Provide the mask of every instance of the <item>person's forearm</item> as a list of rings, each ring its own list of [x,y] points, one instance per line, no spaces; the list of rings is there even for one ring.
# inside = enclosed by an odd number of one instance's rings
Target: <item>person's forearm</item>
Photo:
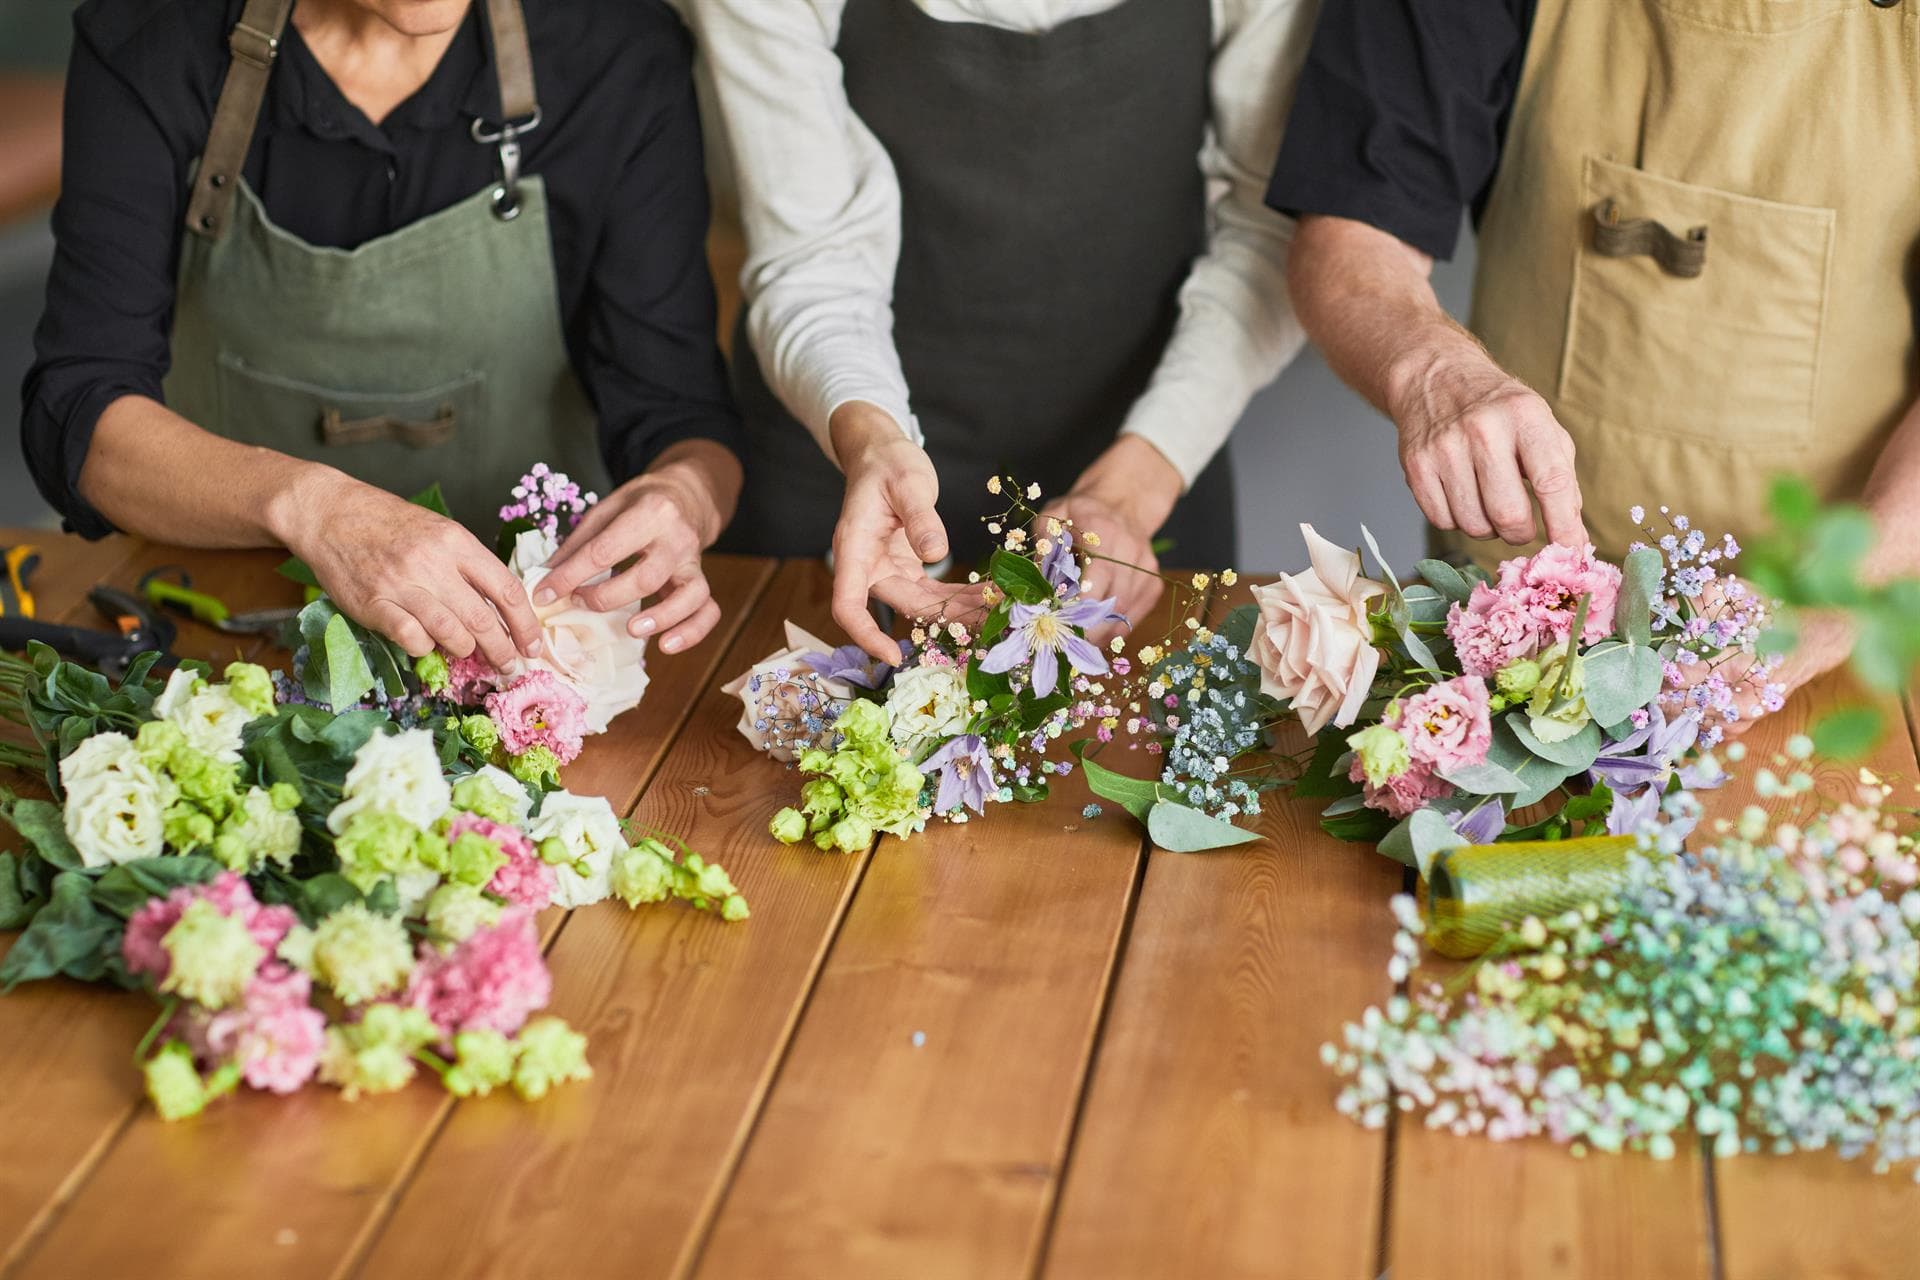
[[[122,530],[170,544],[210,548],[238,548],[288,545],[297,540],[300,523],[324,507],[323,492],[331,485],[353,483],[336,469],[213,435],[148,397],[129,395],[110,403],[99,419],[77,486],[83,497]]]
[[[1328,216],[1311,216],[1301,220],[1288,261],[1288,286],[1298,317],[1334,372],[1379,411],[1400,422],[1409,401],[1425,395],[1424,383],[1461,358],[1491,362],[1478,342],[1445,312],[1429,282],[1432,259],[1392,235],[1361,222]]]
[[[1863,565],[1863,573],[1871,582],[1920,575],[1920,401],[1915,401],[1876,461],[1862,499],[1876,521],[1878,538]]]

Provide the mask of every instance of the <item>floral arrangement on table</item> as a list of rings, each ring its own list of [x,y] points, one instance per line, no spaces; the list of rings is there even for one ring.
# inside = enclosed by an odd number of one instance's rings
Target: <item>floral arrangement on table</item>
[[[1640,1150],[1669,1159],[1679,1140],[1704,1139],[1718,1156],[1828,1148],[1848,1158],[1869,1154],[1878,1170],[1920,1159],[1920,871],[1910,808],[1895,806],[1893,787],[1862,769],[1857,798],[1775,822],[1753,806],[1696,852],[1681,848],[1690,821],[1684,793],[1668,803],[1678,813],[1645,837],[1647,852],[1613,892],[1567,910],[1526,919],[1474,965],[1444,980],[1419,972],[1429,918],[1410,896],[1393,902],[1400,924],[1388,973],[1409,992],[1370,1010],[1321,1055],[1347,1081],[1338,1107],[1364,1124],[1379,1128],[1395,1110],[1421,1112],[1428,1127],[1503,1139],[1543,1135],[1576,1151]],[[1756,780],[1763,798],[1810,795],[1812,740],[1800,735],[1788,747],[1792,771],[1761,770]]]
[[[30,728],[36,747],[0,744],[0,763],[44,774],[54,801],[0,793],[0,813],[28,842],[24,854],[0,853],[0,929],[24,929],[0,964],[4,986],[61,975],[151,990],[163,1008],[137,1055],[153,1101],[167,1119],[190,1115],[238,1085],[288,1094],[316,1079],[355,1095],[401,1088],[425,1065],[458,1095],[510,1087],[529,1099],[588,1073],[584,1038],[541,1012],[551,988],[534,913],[618,898],[632,906],[675,898],[738,921],[748,908],[723,868],[654,835],[630,832],[605,798],[567,792],[557,776],[585,734],[631,703],[636,692],[598,683],[605,672],[638,666],[617,655],[571,665],[565,610],[541,617],[555,665],[504,676],[430,654],[399,679],[393,650],[320,600],[300,618],[310,645],[304,683],[235,662],[216,680],[203,664],[183,663],[162,683],[148,654],[117,685],[38,646],[26,660],[0,656],[0,714]],[[515,552],[556,534],[550,527],[517,533]]]
[[[1088,598],[1080,589],[1087,564],[1100,557],[1098,536],[1036,510],[1040,490],[997,475],[987,486],[1009,504],[986,525],[1001,544],[938,616],[915,620],[897,663],[878,662],[854,645],[833,647],[788,622],[786,645],[725,686],[744,703],[739,731],[773,759],[794,765],[805,780],[796,803],[773,815],[769,830],[779,841],[844,852],[864,850],[878,833],[908,837],[934,818],[965,822],[997,803],[1042,801],[1053,781],[1073,773],[1077,761],[1112,740],[1124,716],[1139,733],[1158,723],[1143,707],[1145,677],[1135,663],[1163,657],[1151,648],[1130,659],[1125,635],[1100,648],[1087,637],[1095,627],[1124,624],[1111,599]],[[1223,819],[1171,802],[1168,841],[1200,848],[1252,838]],[[1088,759],[1088,774],[1108,772]],[[1175,591],[1175,617],[1185,596]]]

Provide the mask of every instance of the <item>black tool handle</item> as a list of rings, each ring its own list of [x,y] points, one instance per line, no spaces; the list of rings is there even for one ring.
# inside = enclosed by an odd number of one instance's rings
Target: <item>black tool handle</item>
[[[44,643],[63,655],[96,666],[110,666],[124,664],[140,653],[160,646],[147,633],[137,631],[129,637],[118,633],[56,624],[28,618],[0,617],[0,649],[23,651],[32,640]]]

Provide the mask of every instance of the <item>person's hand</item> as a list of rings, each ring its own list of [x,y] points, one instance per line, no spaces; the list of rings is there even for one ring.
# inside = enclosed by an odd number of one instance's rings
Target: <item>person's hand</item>
[[[346,615],[386,636],[416,658],[440,649],[457,658],[477,652],[496,669],[509,669],[519,657],[541,656],[541,628],[520,581],[473,534],[454,521],[329,468],[317,468],[302,482],[310,487],[293,506],[304,513],[281,540],[311,568],[323,588]]]
[[[1411,491],[1425,516],[1438,529],[1459,531],[1476,540],[1498,536],[1515,546],[1532,542],[1538,534],[1531,497],[1538,499],[1548,541],[1578,548],[1587,542],[1575,469],[1573,441],[1542,398],[1499,367],[1468,338],[1443,352],[1423,353],[1405,362],[1388,405],[1400,435],[1400,456]]]
[[[1185,488],[1181,475],[1157,448],[1138,436],[1124,435],[1088,468],[1068,494],[1048,504],[1042,511],[1042,526],[1034,536],[1045,537],[1047,519],[1072,520],[1078,547],[1096,557],[1087,564],[1081,582],[1081,596],[1090,599],[1116,598],[1115,610],[1136,624],[1158,602],[1164,586],[1151,542]],[[1115,624],[1090,630],[1088,638],[1102,645],[1121,629]],[[1090,532],[1098,537],[1097,545],[1088,545],[1084,535]]]
[[[604,612],[628,606],[660,592],[660,598],[628,621],[629,632],[638,638],[661,632],[660,649],[671,654],[701,642],[722,616],[701,567],[701,554],[721,533],[737,500],[742,469],[731,451],[710,441],[688,440],[665,451],[646,473],[624,484],[591,507],[554,556],[534,598],[542,606],[570,595],[586,608]],[[631,559],[633,565],[591,585],[582,585]]]
[[[925,568],[946,558],[950,542],[935,509],[939,480],[927,453],[907,438],[890,414],[867,402],[851,402],[835,410],[830,425],[835,453],[846,479],[845,497],[832,544],[835,559],[832,616],[849,637],[875,658],[897,664],[900,646],[879,627],[868,607],[875,597],[908,617],[932,616],[949,604],[955,592],[931,579]]]

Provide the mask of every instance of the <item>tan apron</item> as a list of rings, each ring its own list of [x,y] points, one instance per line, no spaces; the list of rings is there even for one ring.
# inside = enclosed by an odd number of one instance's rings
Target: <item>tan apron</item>
[[[1769,480],[1778,471],[1802,474],[1826,497],[1857,497],[1888,435],[1916,396],[1914,278],[1920,231],[1920,0],[1540,0],[1506,146],[1482,225],[1472,327],[1503,366],[1544,396],[1575,441],[1587,524],[1603,554],[1619,555],[1635,534],[1628,508],[1669,504],[1710,534],[1764,530]],[[1502,543],[1452,543],[1487,564],[1514,553]]]
[[[505,123],[474,121],[473,144],[499,147],[500,180],[459,203],[350,250],[312,246],[274,224],[240,175],[292,0],[250,0],[230,42],[233,58],[194,183],[181,257],[166,400],[175,411],[217,434],[331,465],[370,483],[408,496],[438,482],[454,515],[488,540],[510,488],[532,463],[545,461],[593,490],[607,491],[595,411],[571,368],[555,282],[544,186],[537,176],[520,176],[518,138],[540,122],[519,0],[486,0]]]

